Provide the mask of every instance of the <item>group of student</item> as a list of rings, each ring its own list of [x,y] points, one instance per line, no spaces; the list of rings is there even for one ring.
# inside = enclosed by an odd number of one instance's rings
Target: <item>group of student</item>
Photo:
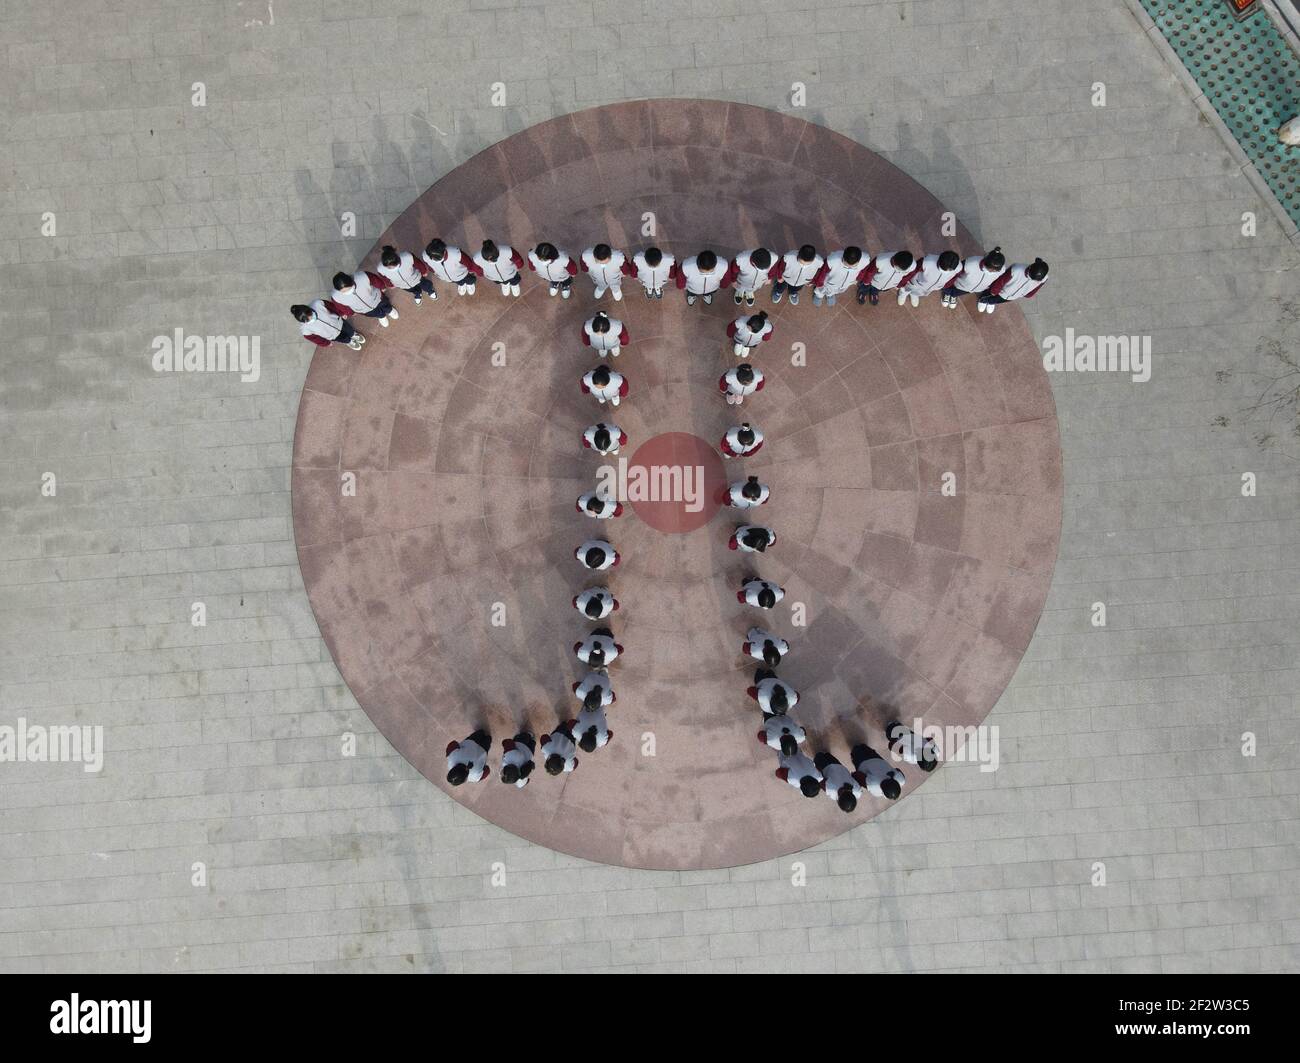
[[[673,255],[654,246],[629,255],[604,243],[591,246],[576,256],[548,242],[540,242],[526,254],[488,239],[471,255],[435,237],[419,256],[384,244],[376,269],[335,273],[328,296],[290,308],[304,338],[321,347],[339,343],[358,351],[367,339],[349,320],[358,314],[376,319],[383,328],[399,316],[389,292],[401,289],[417,304],[439,298],[435,278],[463,296],[476,293],[479,278],[497,286],[505,297],[520,297],[525,267],[547,284],[550,296],[569,299],[579,271],[591,277],[594,297],[621,301],[624,278],[635,279],[649,299],[662,299],[666,287],[684,291],[687,304],[710,303],[723,288],[731,288],[735,304],[753,308],[758,294],[770,281],[773,305],[787,298],[796,306],[804,289],[811,285],[814,305],[836,305],[837,298],[853,289],[859,304],[877,304],[882,293],[897,291],[897,304],[917,306],[923,297],[940,292],[942,306],[953,310],[963,297],[975,296],[979,312],[991,313],[1003,302],[1032,298],[1047,280],[1049,266],[1041,259],[1009,265],[1000,247],[964,259],[953,249],[917,257],[905,250],[868,254],[854,245],[822,255],[811,243],[782,254],[762,247],[740,252],[731,260],[707,249],[678,262]],[[751,332],[770,327],[764,314],[753,314],[734,322],[736,345],[750,347]]]

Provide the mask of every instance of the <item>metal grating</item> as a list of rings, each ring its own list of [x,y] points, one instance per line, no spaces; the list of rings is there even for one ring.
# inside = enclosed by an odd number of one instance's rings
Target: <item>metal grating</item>
[[[1281,145],[1276,136],[1277,129],[1300,111],[1300,61],[1281,32],[1261,9],[1239,21],[1226,0],[1141,0],[1145,9],[1293,222],[1300,226],[1300,190],[1296,179],[1300,148]]]

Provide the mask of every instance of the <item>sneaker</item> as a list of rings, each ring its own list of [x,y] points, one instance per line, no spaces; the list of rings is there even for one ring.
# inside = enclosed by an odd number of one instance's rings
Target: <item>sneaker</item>
[[[552,297],[556,296],[559,291],[558,286],[552,284],[549,289],[549,295]]]
[[[772,296],[772,304],[779,304],[781,301],[784,293],[774,290]]]
[[[745,299],[746,305],[752,307],[755,303],[755,299],[754,294],[751,292],[745,294]]]
[[[622,300],[623,296],[622,295],[621,288],[614,288],[611,289],[613,300],[617,302]]]
[[[693,306],[696,301],[696,296],[691,294],[687,294],[686,301],[688,306]]]
[[[900,289],[898,294],[897,303],[898,306],[903,306],[907,299],[907,294],[905,290]]]
[[[733,296],[735,304],[740,305],[743,299],[742,293],[736,291]]]
[[[359,351],[364,344],[364,339],[358,335],[353,338],[347,345],[354,351]]]
[[[380,319],[380,323],[382,327],[387,328],[389,327],[389,321],[387,317]]]
[[[427,293],[427,297],[432,301],[436,301],[438,297],[436,290],[434,290]]]
[[[594,291],[594,298],[599,299],[603,297],[607,289],[602,287],[597,287]]]
[[[799,293],[795,292],[791,292],[789,299],[791,305],[798,305],[799,301]]]
[[[911,301],[912,307],[919,307],[919,294],[911,293],[909,297]]]
[[[390,311],[389,317],[393,320],[398,320],[400,316],[396,308]]]
[[[515,284],[510,287],[510,292],[513,297],[519,297],[521,294],[521,287],[519,284]]]
[[[417,306],[421,305],[422,301],[422,297],[419,295],[414,296],[414,304]]]
[[[874,291],[867,294],[870,304],[874,306],[878,305],[879,299],[879,293]]]
[[[562,299],[569,299],[571,295],[572,291],[571,287],[568,287],[561,289],[560,293]]]
[[[500,289],[503,296],[510,296],[510,285],[506,284],[501,284]]]
[[[711,305],[713,300],[713,294],[707,294],[703,296],[704,305]]]

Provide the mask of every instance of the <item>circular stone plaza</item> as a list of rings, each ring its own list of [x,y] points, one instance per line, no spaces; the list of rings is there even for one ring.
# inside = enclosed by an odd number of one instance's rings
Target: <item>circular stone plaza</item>
[[[293,525],[307,595],[341,674],[376,727],[417,770],[481,816],[537,844],[599,862],[654,869],[724,868],[803,850],[884,810],[890,801],[866,797],[847,816],[831,801],[804,801],[772,775],[777,756],[754,738],[763,718],[746,692],[756,663],[740,651],[748,629],[761,620],[791,643],[779,675],[801,693],[796,716],[814,742],[846,763],[858,742],[885,750],[884,725],[895,719],[955,733],[984,721],[1022,659],[1043,608],[1057,554],[1062,512],[1061,454],[1052,394],[1038,349],[1014,303],[984,315],[971,298],[949,313],[940,303],[859,305],[851,291],[833,307],[758,298],[774,329],[752,358],[766,384],[738,410],[722,401],[717,379],[737,361],[725,329],[740,311],[725,288],[711,304],[688,306],[679,291],[652,301],[631,281],[621,302],[597,301],[584,275],[564,300],[527,272],[518,299],[481,280],[474,298],[444,295],[403,313],[358,353],[338,343],[314,355],[300,404],[293,456]],[[536,125],[478,154],[430,187],[384,233],[363,265],[375,268],[380,245],[420,249],[433,237],[470,249],[490,237],[518,248],[658,245],[681,260],[703,247],[727,257],[753,245],[984,250],[922,186],[866,148],[808,121],[753,106],[696,100],[655,100],[592,108]],[[621,604],[610,623],[625,652],[608,669],[618,698],[607,714],[615,737],[571,774],[534,777],[527,787],[446,784],[445,745],[481,727],[498,737],[547,732],[575,714],[570,687],[586,671],[571,650],[592,626],[569,605],[577,592],[607,584]],[[626,469],[700,468],[709,487],[699,504],[629,505],[621,518],[597,525],[573,506],[607,462],[582,446],[583,428],[604,416],[627,433]],[[583,322],[599,307],[624,322],[632,339],[615,361],[630,391],[612,413],[580,390],[579,379],[596,360],[582,341]],[[728,549],[737,511],[716,504],[731,466],[770,485],[771,500],[758,511],[779,539],[764,555]],[[744,415],[766,434],[762,451],[724,468],[715,445]],[[605,535],[622,557],[611,573],[586,572],[572,556],[581,541]],[[768,619],[736,598],[749,575],[779,583],[787,594]],[[903,798],[927,775],[910,772]]]

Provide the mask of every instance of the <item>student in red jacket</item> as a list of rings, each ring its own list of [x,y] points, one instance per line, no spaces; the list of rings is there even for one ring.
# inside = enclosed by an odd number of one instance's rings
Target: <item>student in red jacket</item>
[[[385,289],[391,287],[391,283],[378,273],[363,270],[352,274],[341,272],[334,275],[331,301],[358,313],[377,319],[384,328],[388,327],[390,318],[396,320],[400,316],[385,293]]]
[[[1032,298],[1046,281],[1049,270],[1048,264],[1042,258],[1036,258],[1032,264],[1015,264],[990,285],[985,294],[979,296],[978,309],[982,312],[993,313],[997,305],[1010,301]]]
[[[524,264],[523,259],[517,251],[507,245],[501,246],[490,240],[485,240],[479,252],[473,256],[471,267],[474,272],[499,285],[503,295],[516,297],[520,295],[521,270]]]
[[[336,342],[347,345],[353,350],[359,350],[367,339],[346,320],[353,312],[346,307],[328,300],[316,300],[310,306],[298,304],[291,307],[291,312],[299,324],[301,333],[308,341],[320,347],[327,347]]]
[[[565,300],[571,297],[574,277],[578,271],[577,262],[568,252],[557,248],[553,243],[541,242],[528,253],[529,268],[547,281],[549,285],[549,293],[552,297],[558,294]]]
[[[437,294],[428,276],[430,269],[425,263],[408,252],[400,252],[391,245],[385,245],[381,250],[381,259],[377,271],[395,287],[403,290],[412,296],[416,306],[421,304],[423,295],[427,295],[433,300],[437,300]]]

